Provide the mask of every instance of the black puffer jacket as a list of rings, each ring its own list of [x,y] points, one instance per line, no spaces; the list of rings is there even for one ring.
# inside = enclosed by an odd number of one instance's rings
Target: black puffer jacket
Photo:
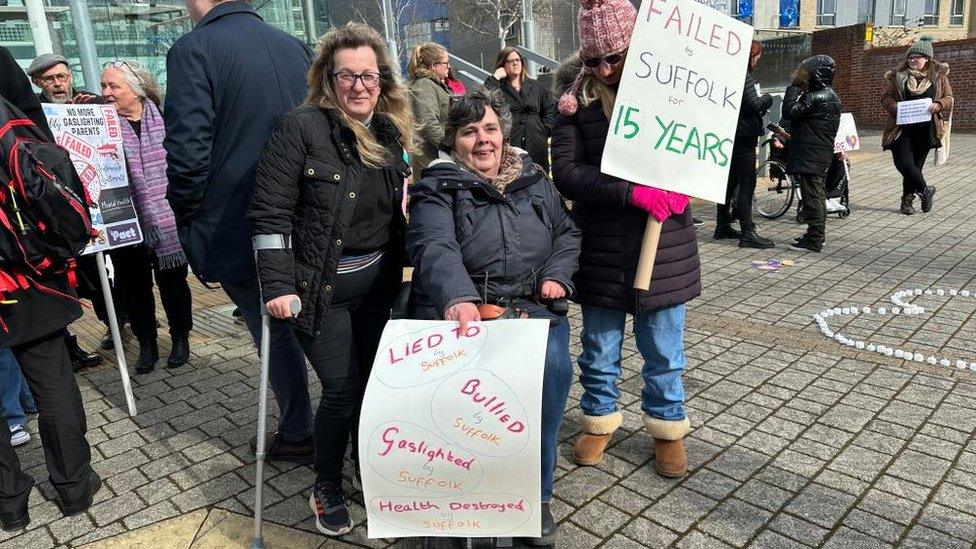
[[[363,179],[364,167],[356,151],[354,135],[334,111],[312,106],[302,106],[284,115],[278,120],[258,167],[256,185],[247,217],[252,224],[256,235],[291,235],[293,250],[265,250],[258,253],[258,273],[265,301],[294,293],[302,300],[302,312],[295,321],[295,329],[317,336],[322,329],[331,300],[343,241],[356,207],[356,198],[363,186],[380,183]],[[376,112],[370,128],[391,153],[393,160],[387,169],[396,171],[392,175],[401,181],[410,174],[399,143],[400,133],[387,117]],[[398,252],[397,262],[401,264],[405,223],[400,206],[403,191],[401,186],[395,194],[393,239],[387,249]]]
[[[492,75],[484,82],[487,89],[499,89],[503,92],[512,115],[511,144],[527,151],[533,160],[548,172],[550,166],[549,157],[549,141],[556,112],[556,107],[551,95],[544,85],[535,80],[525,79],[520,91],[516,91],[507,80],[500,82]]]
[[[736,132],[736,138],[749,138],[762,136],[765,132],[763,118],[773,103],[772,95],[766,93],[759,95],[759,83],[751,72],[747,72]]]
[[[557,114],[553,131],[552,148],[554,184],[564,196],[573,201],[573,215],[582,231],[581,264],[576,276],[576,302],[630,312],[643,311],[684,303],[701,294],[700,268],[696,234],[690,206],[680,215],[670,217],[663,225],[649,292],[634,290],[633,285],[648,213],[629,205],[631,183],[600,173],[600,166],[609,125],[599,100],[586,107],[581,106],[573,116]],[[562,65],[557,72],[554,93],[557,97],[566,90],[581,67],[577,56]]]
[[[461,302],[480,302],[487,292],[489,302],[497,302],[506,298],[529,298],[538,293],[543,281],[552,280],[564,284],[569,294],[573,293],[572,276],[577,271],[580,248],[580,234],[563,201],[545,174],[525,154],[522,175],[508,186],[503,195],[481,179],[444,157],[423,171],[421,180],[410,187],[410,224],[406,239],[408,254],[415,268],[411,300],[411,316],[415,318],[440,318],[448,307]],[[486,274],[488,286],[485,292]]]
[[[835,73],[835,63],[828,55],[817,55],[805,60],[801,65],[801,73],[809,73],[808,90],[804,94],[799,87],[790,86],[784,99],[784,107],[788,106],[788,110],[783,114],[789,118],[791,137],[789,141],[787,168],[791,173],[825,175],[830,167],[834,153],[834,140],[839,127],[841,103],[831,86]]]

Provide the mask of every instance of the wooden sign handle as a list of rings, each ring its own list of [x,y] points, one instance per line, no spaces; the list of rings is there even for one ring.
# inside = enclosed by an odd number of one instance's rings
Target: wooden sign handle
[[[635,277],[634,284],[635,289],[647,291],[650,285],[658,246],[662,228],[662,223],[651,215],[648,215],[648,220],[643,237],[640,256]]]

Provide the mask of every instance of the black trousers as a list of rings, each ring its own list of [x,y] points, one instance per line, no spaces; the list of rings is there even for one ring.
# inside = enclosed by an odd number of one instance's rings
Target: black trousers
[[[325,321],[326,328],[316,337],[296,331],[299,343],[320,380],[322,392],[314,423],[315,469],[318,483],[340,484],[344,457],[351,432],[355,457],[358,443],[358,420],[363,396],[383,329],[390,316],[390,311],[400,284],[402,272],[389,258],[394,254],[388,252],[379,262],[363,270],[337,276],[333,300]]]
[[[51,483],[63,501],[73,504],[78,502],[87,489],[87,482],[92,471],[90,465],[90,448],[85,436],[87,425],[82,401],[62,335],[62,329],[43,337],[12,348],[36,402],[39,413],[38,426]],[[17,513],[25,507],[34,480],[22,471],[20,461],[10,442],[10,431],[3,414],[0,414],[0,512]]]
[[[906,130],[890,145],[895,167],[902,176],[903,196],[924,192],[927,184],[921,170],[932,147],[928,132]]]
[[[742,231],[753,229],[752,206],[757,182],[756,173],[758,136],[753,138],[740,138],[735,140],[732,151],[725,203],[717,205],[717,224],[722,225],[731,224],[732,218],[729,206],[734,197],[737,203],[737,215]]]
[[[807,238],[822,245],[825,238],[826,210],[826,179],[824,175],[804,174],[798,174],[801,196],[802,216],[809,226],[806,232]]]
[[[192,328],[192,303],[191,292],[187,281],[188,269],[187,265],[169,269],[160,270],[154,252],[146,246],[139,245],[120,248],[112,251],[111,255],[116,273],[116,279],[124,296],[131,328],[138,341],[148,341],[157,339],[155,298],[153,292],[153,279],[159,287],[159,292],[169,325],[169,334],[174,337],[187,336]]]

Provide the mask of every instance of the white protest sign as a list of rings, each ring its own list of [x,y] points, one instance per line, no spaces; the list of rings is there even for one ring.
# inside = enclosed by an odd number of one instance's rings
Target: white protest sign
[[[43,109],[57,143],[69,152],[71,159],[95,206],[90,206],[92,226],[99,233],[83,253],[87,254],[140,243],[143,237],[131,196],[122,146],[121,122],[114,107],[110,105],[88,104],[44,104]]]
[[[469,324],[463,335],[456,322],[405,320],[391,320],[384,330],[363,401],[359,431],[359,453],[369,538],[424,536],[539,537],[541,529],[541,396],[549,321],[521,319]]]
[[[648,185],[720,203],[724,201],[729,166],[754,28],[693,0],[644,0],[641,5],[618,92],[600,171],[634,183]]]
[[[928,110],[932,103],[932,98],[924,98],[915,100],[905,101],[897,103],[897,108],[896,125],[904,125],[931,121],[932,115]]]
[[[856,127],[855,121],[852,113],[842,113],[840,119],[840,124],[834,142],[834,152],[845,152],[859,150],[860,146],[859,138]]]

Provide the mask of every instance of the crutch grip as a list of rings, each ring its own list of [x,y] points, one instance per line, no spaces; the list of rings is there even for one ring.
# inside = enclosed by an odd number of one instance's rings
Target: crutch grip
[[[299,299],[295,299],[290,302],[290,311],[293,317],[297,317],[301,310],[301,302]]]

